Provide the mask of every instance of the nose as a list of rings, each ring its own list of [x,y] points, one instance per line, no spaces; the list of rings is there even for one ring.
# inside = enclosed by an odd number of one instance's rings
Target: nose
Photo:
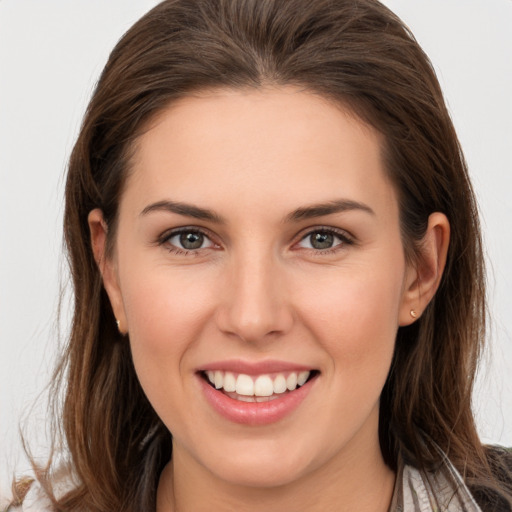
[[[250,343],[264,343],[289,332],[293,324],[293,313],[282,267],[276,259],[266,253],[256,254],[252,253],[238,258],[233,258],[220,294],[221,298],[216,317],[218,327],[223,333]]]

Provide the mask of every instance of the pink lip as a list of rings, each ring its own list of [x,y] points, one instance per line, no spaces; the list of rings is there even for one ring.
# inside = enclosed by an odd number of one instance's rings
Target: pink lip
[[[241,373],[249,375],[256,375],[272,373],[300,371],[310,371],[314,369],[310,366],[306,366],[289,362],[274,360],[268,360],[257,362],[251,362],[238,359],[234,360],[219,361],[210,363],[198,369],[198,371],[227,371],[235,373]]]
[[[301,387],[291,392],[283,393],[281,397],[265,402],[245,402],[236,400],[229,397],[221,391],[217,390],[206,381],[201,374],[197,374],[203,394],[215,411],[228,420],[239,424],[255,426],[271,424],[277,422],[290,414],[297,409],[307,396],[318,378],[314,377]],[[281,366],[280,370],[284,371]]]

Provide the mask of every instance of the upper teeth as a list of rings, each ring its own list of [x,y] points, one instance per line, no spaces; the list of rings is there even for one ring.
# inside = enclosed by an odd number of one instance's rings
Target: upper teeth
[[[231,372],[217,371],[207,371],[206,374],[210,382],[214,385],[216,389],[222,389],[227,392],[235,392],[240,395],[251,396],[269,396],[282,393],[288,390],[292,391],[306,382],[310,375],[310,371],[292,372],[286,375],[281,373],[273,376],[267,374],[256,376],[252,376],[245,374],[235,374]]]

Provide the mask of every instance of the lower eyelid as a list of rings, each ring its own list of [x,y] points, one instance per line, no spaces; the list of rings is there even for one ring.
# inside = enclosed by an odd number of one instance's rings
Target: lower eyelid
[[[156,245],[164,247],[169,253],[181,256],[199,256],[204,250],[215,249],[221,246],[216,242],[211,234],[203,229],[185,226],[178,228],[172,229],[165,232],[156,240]],[[205,245],[195,249],[184,248],[180,243],[171,243],[170,240],[181,235],[188,233],[195,233],[203,236]]]
[[[162,235],[157,239],[156,243],[163,246],[168,245],[167,250],[180,255],[195,254],[205,249],[214,248],[219,246],[208,233],[201,229],[185,228],[168,231]],[[321,253],[326,254],[334,252],[346,245],[353,245],[355,242],[353,238],[345,232],[342,233],[331,228],[319,228],[310,230],[301,237],[294,245],[298,245],[309,237],[316,233],[322,233],[331,234],[334,238],[340,241],[333,246],[323,249],[317,249],[313,247],[303,247],[301,248],[316,253]],[[201,234],[207,243],[206,246],[195,249],[188,249],[170,242],[171,239],[184,233],[194,233]]]
[[[339,240],[339,242],[331,247],[324,249],[315,249],[314,247],[310,247],[304,248],[317,252],[322,252],[335,250],[339,246],[348,245],[352,245],[354,242],[353,238],[344,233],[332,229],[322,228],[309,230],[305,235],[301,237],[298,243],[300,243],[307,239],[316,233],[323,233],[332,235],[334,238]]]

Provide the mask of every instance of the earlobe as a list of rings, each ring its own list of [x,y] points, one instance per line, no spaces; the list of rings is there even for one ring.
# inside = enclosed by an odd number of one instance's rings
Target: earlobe
[[[107,242],[108,226],[104,220],[102,211],[99,209],[94,209],[89,213],[88,218],[92,249],[95,260],[101,274],[104,286],[109,298],[115,317],[115,321],[121,334],[126,334],[127,330],[127,325],[117,271],[115,258],[107,254],[106,248]]]
[[[399,326],[409,325],[419,318],[434,296],[440,284],[446,262],[449,244],[450,232],[450,224],[445,214],[438,212],[430,214],[426,232],[420,244],[415,265],[410,267],[407,272],[399,318]]]

